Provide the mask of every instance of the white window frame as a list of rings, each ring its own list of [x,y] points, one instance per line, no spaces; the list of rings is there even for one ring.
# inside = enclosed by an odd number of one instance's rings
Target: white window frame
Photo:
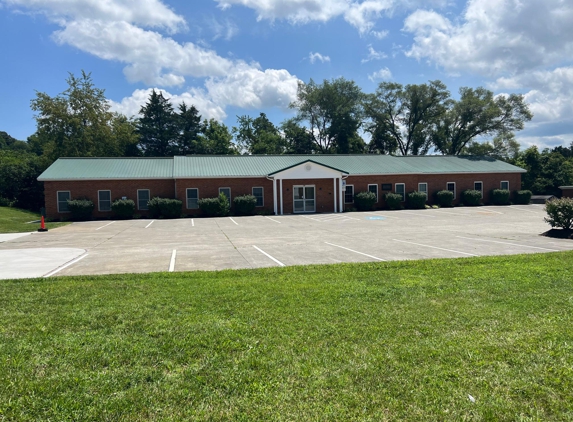
[[[474,181],[474,190],[478,190],[479,189],[475,189],[475,187],[476,183],[480,183],[481,185],[481,191],[480,189],[481,195],[482,200],[483,198],[483,182],[479,181]]]
[[[140,210],[144,210],[144,211],[148,210],[148,206],[147,203],[145,208],[141,208],[140,205],[140,192],[145,191],[149,192],[148,193],[148,201],[151,199],[150,194],[150,190],[148,189],[138,189],[137,192],[137,209]]]
[[[509,181],[501,181],[500,184],[500,189],[503,189],[503,183],[507,183],[507,188],[508,192],[510,189],[510,185]]]
[[[354,185],[348,185],[347,183],[344,193],[344,203],[346,204],[350,204],[354,203],[354,196],[355,192],[354,189]],[[347,202],[346,199],[346,188],[347,190],[349,186],[350,187],[352,188],[352,200],[351,202]]]
[[[453,184],[454,185],[454,189],[453,192],[454,196],[453,199],[455,200],[457,196],[457,189],[456,182],[447,182],[446,185],[446,190],[448,190],[449,192],[448,186],[449,184]]]
[[[69,191],[57,191],[57,207],[58,213],[68,213],[71,211],[60,211],[60,206],[59,193],[68,193],[69,195],[69,199],[67,200],[71,200],[71,191],[67,190]]]
[[[231,188],[229,187],[219,187],[218,189],[219,194],[221,193],[221,189],[228,189],[229,191],[229,195],[228,199],[230,204],[232,204],[231,194],[232,196]]]
[[[376,204],[378,201],[379,196],[378,193],[378,184],[368,184],[368,190],[370,193],[370,187],[373,186],[376,188],[376,191],[374,192],[376,196]]]
[[[425,193],[427,199],[428,197],[428,183],[426,182],[420,182],[422,183],[418,183],[418,192],[421,192]],[[423,185],[425,185],[425,191],[422,191],[419,187]]]
[[[402,197],[402,201],[400,202],[405,202],[406,198],[406,196],[405,183],[395,183],[394,189],[394,193],[399,194],[397,191],[397,187],[400,185],[401,186],[403,186],[403,191],[401,195]]]
[[[256,187],[252,187],[252,195],[256,197],[256,195],[254,195],[254,189],[261,189],[261,196],[262,204],[260,205],[256,205],[256,207],[264,207],[264,187],[260,186],[254,186]]]
[[[107,189],[109,190],[98,190],[98,211],[101,212],[111,212],[112,198],[111,194],[111,190]],[[100,192],[109,192],[109,201],[110,205],[109,210],[102,211],[101,208]]]
[[[199,209],[198,200],[199,202],[199,189],[197,188],[186,188],[186,198],[185,196],[186,202],[186,209]],[[190,208],[189,205],[189,199],[190,199],[188,194],[190,190],[196,190],[197,192],[197,207],[195,208]]]

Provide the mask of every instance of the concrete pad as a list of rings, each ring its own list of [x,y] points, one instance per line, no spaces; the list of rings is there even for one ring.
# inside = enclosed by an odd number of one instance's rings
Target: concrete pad
[[[33,248],[31,249],[20,249],[0,250],[0,279],[30,278],[41,277],[47,274],[86,253],[85,249],[69,248]]]
[[[31,234],[32,233],[12,233],[4,234],[0,233],[0,243],[9,241],[20,238]]]

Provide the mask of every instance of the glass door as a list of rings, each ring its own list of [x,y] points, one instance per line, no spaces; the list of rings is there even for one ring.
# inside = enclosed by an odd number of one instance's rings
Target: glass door
[[[293,209],[294,213],[315,212],[315,186],[293,186]]]

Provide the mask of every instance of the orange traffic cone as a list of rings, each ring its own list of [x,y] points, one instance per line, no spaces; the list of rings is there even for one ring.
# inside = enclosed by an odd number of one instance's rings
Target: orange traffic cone
[[[39,230],[38,228],[38,232],[47,232],[48,230],[45,226],[44,216],[41,216],[41,226]]]

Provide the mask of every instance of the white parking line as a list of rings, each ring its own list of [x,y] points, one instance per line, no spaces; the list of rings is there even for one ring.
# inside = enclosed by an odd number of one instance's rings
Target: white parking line
[[[108,226],[116,222],[114,221],[113,221],[109,223],[94,230],[96,230],[96,231]]]
[[[429,215],[424,215],[420,213],[404,211],[399,211],[403,214],[407,214],[419,216],[435,218],[437,216]]]
[[[44,278],[47,278],[61,271],[71,265],[78,262],[79,261],[84,258],[89,254],[85,253],[79,257],[76,258],[64,265],[49,273],[45,275],[44,274]]]
[[[393,216],[389,216],[385,214],[376,213],[372,212],[365,212],[365,214],[370,214],[372,215],[385,217],[390,218],[395,218],[399,219],[399,217]]]
[[[454,250],[437,247],[428,245],[411,242],[395,239],[391,239],[398,242],[399,242],[411,244],[413,245],[422,246],[435,249],[443,250],[445,251],[452,252],[465,255],[477,257],[478,255],[463,252]]]
[[[479,211],[477,212],[482,211],[483,213],[483,211],[487,212],[492,213],[503,215],[505,214],[503,213],[498,211],[494,211],[484,207],[474,207],[471,209],[475,209]]]
[[[350,251],[358,254],[363,255],[376,260],[381,261],[388,261],[384,259],[383,259],[370,255],[357,251],[338,245],[333,244],[328,242],[323,242],[326,244],[333,246]]]
[[[537,249],[555,252],[557,252],[560,250],[549,249],[545,248],[526,245],[517,244],[513,243],[496,241],[483,239],[473,238],[469,238],[460,236],[456,236],[456,237],[464,239],[472,240],[477,241],[487,242],[503,244],[521,247],[524,247]]]
[[[236,225],[238,225],[238,223],[231,217],[229,217],[232,222]]]
[[[169,267],[168,271],[171,272],[175,271],[174,270],[176,257],[176,250],[174,249],[172,253]]]
[[[277,220],[271,218],[267,216],[264,217],[274,222],[281,224],[281,222]]]
[[[194,219],[191,219],[191,224],[193,228],[194,226]]]
[[[263,254],[267,256],[269,258],[275,262],[280,266],[285,266],[285,264],[284,264],[275,258],[270,255],[259,248],[257,246],[253,245],[253,247]]]
[[[153,224],[155,220],[153,220],[146,226],[145,227],[146,229]]]

